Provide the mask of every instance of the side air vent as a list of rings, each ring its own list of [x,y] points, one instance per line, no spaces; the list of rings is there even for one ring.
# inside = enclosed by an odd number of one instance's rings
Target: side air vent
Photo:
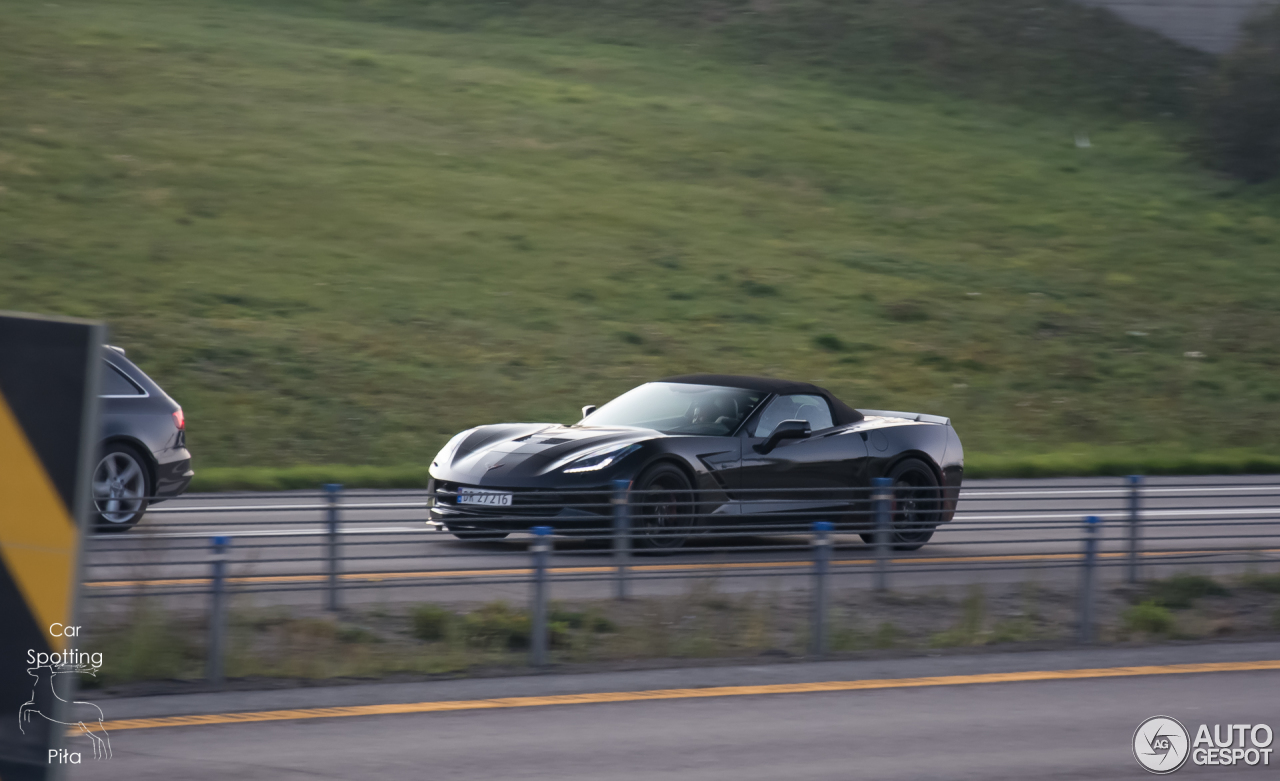
[[[857,410],[866,416],[872,416],[898,418],[919,422],[924,422],[950,426],[950,418],[922,413],[880,410],[862,409]]]

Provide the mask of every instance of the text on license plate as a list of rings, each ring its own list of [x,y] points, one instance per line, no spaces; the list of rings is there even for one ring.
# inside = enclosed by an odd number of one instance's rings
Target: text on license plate
[[[513,494],[506,492],[488,491],[463,488],[459,490],[457,500],[459,504],[474,504],[496,506],[511,506]]]

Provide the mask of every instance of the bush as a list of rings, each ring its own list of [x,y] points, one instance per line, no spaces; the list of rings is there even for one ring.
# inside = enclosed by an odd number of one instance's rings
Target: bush
[[[488,604],[465,616],[462,622],[462,630],[465,643],[470,647],[497,650],[521,650],[529,647],[531,628],[531,621],[527,613],[511,608],[504,602],[499,601]]]
[[[1171,611],[1153,600],[1147,600],[1126,610],[1123,615],[1123,620],[1126,627],[1132,630],[1160,634],[1165,634],[1172,631],[1175,621]]]
[[[1223,170],[1252,182],[1260,182],[1280,175],[1280,7],[1248,23],[1243,38],[1236,48],[1222,60],[1216,73],[1206,89],[1201,114],[1201,144],[1212,163]]]
[[[1167,608],[1178,609],[1189,608],[1195,599],[1208,596],[1223,596],[1230,594],[1228,590],[1209,577],[1189,574],[1179,574],[1164,580],[1152,581],[1148,586],[1148,592],[1152,602]]]
[[[1256,590],[1264,591],[1272,593],[1280,593],[1280,573],[1273,574],[1250,574],[1245,576],[1244,581],[1245,587]]]
[[[454,615],[447,610],[435,605],[420,605],[413,609],[410,616],[413,636],[424,641],[438,641],[446,638],[450,627],[454,619]]]

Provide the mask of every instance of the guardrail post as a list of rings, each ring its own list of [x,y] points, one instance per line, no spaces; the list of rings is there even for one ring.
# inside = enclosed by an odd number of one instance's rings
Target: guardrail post
[[[629,565],[631,541],[629,502],[630,480],[613,480],[613,547],[615,566],[615,599],[620,600],[627,600],[629,596]]]
[[[324,486],[327,498],[327,609],[335,612],[339,610],[338,578],[339,558],[339,502],[343,485],[330,483]]]
[[[888,591],[888,576],[891,539],[893,493],[892,488],[893,482],[891,478],[875,478],[873,495],[875,528],[874,532],[876,564],[874,589],[878,592]]]
[[[226,571],[230,538],[226,536],[216,536],[212,538],[213,551],[211,557],[212,568],[211,603],[206,654],[206,678],[210,684],[220,689],[224,681],[224,665],[226,630]]]
[[[1130,488],[1129,493],[1129,547],[1127,579],[1129,583],[1137,583],[1139,579],[1140,531],[1139,525],[1141,476],[1137,475],[1130,475],[1127,479]]]
[[[535,538],[532,546],[534,573],[534,586],[531,609],[530,663],[534,666],[543,666],[547,663],[548,641],[547,607],[548,587],[548,562],[551,549],[551,540],[552,528],[547,526],[533,527]]]
[[[814,535],[812,541],[814,558],[812,608],[810,627],[810,654],[816,657],[824,656],[826,649],[826,621],[828,609],[828,597],[829,573],[832,543],[831,534],[833,523],[826,521],[817,521],[813,523]]]
[[[1098,516],[1087,516],[1085,520],[1084,553],[1080,584],[1079,627],[1079,643],[1090,644],[1094,641],[1094,596],[1099,532],[1102,519]]]

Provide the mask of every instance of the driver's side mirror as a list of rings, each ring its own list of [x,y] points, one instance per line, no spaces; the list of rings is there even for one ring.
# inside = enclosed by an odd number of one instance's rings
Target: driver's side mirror
[[[755,446],[756,451],[763,454],[775,449],[782,440],[791,439],[804,439],[809,437],[811,432],[811,424],[806,420],[792,419],[780,422],[764,443]]]
[[[597,407],[596,405],[586,405],[581,408],[582,412],[582,417],[584,419],[595,411],[596,411]]]

